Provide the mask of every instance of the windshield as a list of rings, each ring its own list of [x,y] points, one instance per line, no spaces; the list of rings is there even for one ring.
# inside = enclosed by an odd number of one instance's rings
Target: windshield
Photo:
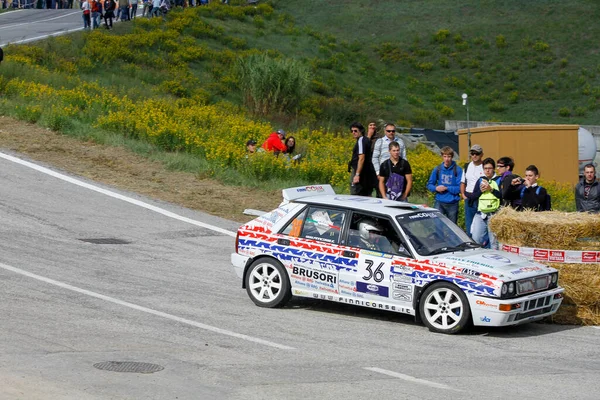
[[[472,241],[459,227],[443,215],[437,211],[422,211],[396,217],[401,228],[408,238],[417,253],[423,256],[438,254],[455,251],[460,251],[473,248],[480,246]]]

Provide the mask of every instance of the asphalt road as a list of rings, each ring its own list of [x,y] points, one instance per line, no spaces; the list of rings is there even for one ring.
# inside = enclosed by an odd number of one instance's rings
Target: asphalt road
[[[557,326],[537,323],[506,329],[479,329],[456,337],[432,333],[406,316],[310,300],[297,300],[284,309],[261,309],[249,301],[228,260],[233,247],[236,223],[68,176],[18,161],[0,152],[0,399],[359,399],[515,398],[530,399],[550,398],[597,399],[600,392],[600,330],[592,327]],[[93,365],[109,362],[151,363],[164,369],[153,373],[117,372],[98,369]],[[95,240],[121,244],[89,243]]]
[[[50,10],[42,9],[26,9],[0,13],[0,47],[10,43],[15,44],[28,42],[45,38],[49,36],[55,36],[83,29],[82,11],[76,8],[74,9]]]

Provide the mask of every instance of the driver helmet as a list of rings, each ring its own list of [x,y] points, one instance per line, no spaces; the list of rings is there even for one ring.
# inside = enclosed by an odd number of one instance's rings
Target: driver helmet
[[[370,238],[370,233],[372,232],[381,233],[382,229],[378,226],[376,222],[370,219],[365,219],[358,224],[358,230],[360,235],[362,239],[369,240]]]

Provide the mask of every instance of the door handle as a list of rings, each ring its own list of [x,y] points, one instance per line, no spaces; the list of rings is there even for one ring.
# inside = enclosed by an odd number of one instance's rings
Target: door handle
[[[350,251],[346,250],[342,252],[342,254],[344,257],[355,258],[357,257],[357,253],[353,251]]]
[[[285,246],[289,246],[290,244],[290,240],[286,239],[278,239],[277,242],[277,244],[283,245]]]

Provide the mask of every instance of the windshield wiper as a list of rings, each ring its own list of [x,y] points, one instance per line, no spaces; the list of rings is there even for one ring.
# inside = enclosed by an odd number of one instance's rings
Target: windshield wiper
[[[457,246],[452,246],[439,248],[432,251],[427,254],[428,255],[433,255],[450,252],[461,251],[468,249],[476,248],[481,247],[481,245],[474,242],[468,241],[470,242],[464,242],[461,244]]]

